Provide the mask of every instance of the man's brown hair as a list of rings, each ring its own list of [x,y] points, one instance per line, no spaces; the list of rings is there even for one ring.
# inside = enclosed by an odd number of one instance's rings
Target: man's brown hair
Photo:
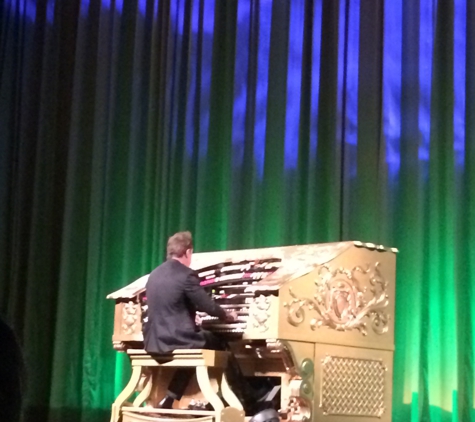
[[[193,249],[192,235],[189,231],[180,232],[176,233],[168,239],[167,246],[167,260],[174,257],[179,258],[185,255],[186,251],[189,249]]]

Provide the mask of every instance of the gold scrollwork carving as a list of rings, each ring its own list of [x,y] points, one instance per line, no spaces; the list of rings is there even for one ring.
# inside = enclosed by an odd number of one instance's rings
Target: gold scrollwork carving
[[[290,324],[297,326],[304,322],[306,309],[317,314],[310,322],[310,326],[313,330],[325,326],[340,331],[349,331],[355,329],[367,336],[366,319],[370,317],[372,330],[379,335],[388,332],[389,315],[384,311],[388,304],[387,282],[382,275],[380,270],[378,262],[373,265],[369,265],[365,268],[357,266],[350,270],[340,267],[332,270],[329,265],[322,265],[318,271],[318,276],[315,282],[316,291],[313,298],[300,298],[289,287],[289,293],[293,299],[288,303],[284,304],[288,311],[287,319]],[[368,278],[369,287],[362,287],[362,277]]]
[[[123,305],[122,312],[122,332],[125,334],[130,334],[134,333],[137,327],[136,323],[138,319],[138,310],[140,307],[140,305],[131,301]]]
[[[267,331],[269,327],[267,323],[270,316],[271,315],[269,311],[271,304],[270,297],[264,295],[260,295],[254,299],[255,307],[252,314],[254,318],[254,327],[258,329],[263,332]]]

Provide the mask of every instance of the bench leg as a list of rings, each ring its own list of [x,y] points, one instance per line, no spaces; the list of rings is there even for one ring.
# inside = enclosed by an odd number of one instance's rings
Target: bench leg
[[[208,368],[204,366],[196,366],[196,372],[198,384],[204,396],[209,402],[213,407],[216,413],[215,420],[216,422],[220,422],[221,417],[221,413],[224,408],[224,405],[214,388],[209,377]]]
[[[138,366],[134,366],[129,382],[124,389],[118,396],[114,402],[112,406],[111,418],[110,422],[118,422],[120,415],[120,410],[123,404],[134,392],[140,380],[141,375],[142,371],[142,367]]]
[[[118,407],[114,404],[112,404],[111,415],[111,417],[110,422],[118,422],[120,414],[120,407]]]
[[[239,410],[243,410],[243,406],[239,400],[230,387],[226,376],[224,372],[221,379],[221,387],[220,385],[222,395],[225,400],[229,405],[230,406],[235,408]]]
[[[152,388],[152,378],[153,378],[152,374],[150,374],[143,389],[137,396],[133,402],[133,406],[136,407],[140,407],[144,401],[148,398],[151,392]]]

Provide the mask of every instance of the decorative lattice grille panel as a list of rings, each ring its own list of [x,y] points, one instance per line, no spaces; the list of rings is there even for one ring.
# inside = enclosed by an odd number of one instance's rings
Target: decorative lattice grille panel
[[[377,417],[381,417],[384,412],[384,383],[386,368],[382,362],[378,360],[359,359],[327,356],[322,363],[321,407],[325,415],[351,415]]]

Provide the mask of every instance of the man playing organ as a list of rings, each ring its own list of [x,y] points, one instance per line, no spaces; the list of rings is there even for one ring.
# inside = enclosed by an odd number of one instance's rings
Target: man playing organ
[[[237,320],[237,314],[233,311],[227,311],[213,301],[202,286],[196,273],[190,268],[193,250],[192,236],[190,232],[178,232],[169,238],[167,245],[167,260],[151,272],[146,287],[146,294],[148,309],[147,314],[148,318],[144,326],[144,340],[145,350],[150,354],[165,354],[177,349],[200,349],[223,350],[228,349],[226,341],[212,332],[201,328],[195,323],[196,311],[204,312],[225,322],[232,322]],[[231,386],[246,409],[252,408],[258,396],[247,382],[241,372],[237,362],[231,354],[226,371]],[[184,368],[176,371],[168,387],[168,391],[157,407],[171,409],[175,400],[180,400],[194,372],[192,368]],[[265,412],[259,415],[255,415],[256,420],[262,422],[267,419],[278,418],[278,414],[275,410],[265,409],[257,409]]]

